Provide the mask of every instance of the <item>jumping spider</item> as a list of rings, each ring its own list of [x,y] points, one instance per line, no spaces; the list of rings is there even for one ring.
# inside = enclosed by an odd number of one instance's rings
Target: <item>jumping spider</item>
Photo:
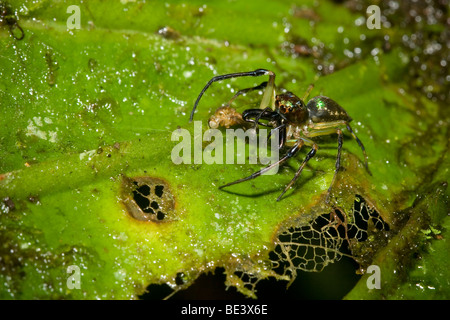
[[[304,103],[313,87],[310,86],[302,99],[290,92],[286,92],[277,95],[275,91],[275,73],[265,69],[258,69],[254,71],[234,73],[216,76],[209,81],[200,93],[196,101],[190,116],[190,121],[192,121],[196,107],[204,93],[213,82],[232,78],[250,76],[255,77],[269,75],[269,80],[255,87],[241,90],[236,93],[226,106],[219,108],[209,122],[210,127],[216,128],[220,126],[228,127],[234,125],[247,126],[252,123],[255,127],[259,125],[273,128],[279,132],[279,148],[289,147],[288,151],[276,162],[258,171],[247,177],[231,182],[219,187],[222,188],[256,178],[276,166],[280,165],[290,158],[296,155],[303,145],[311,147],[305,158],[292,179],[277,199],[278,202],[284,194],[297,180],[306,164],[317,153],[318,145],[311,138],[324,135],[337,134],[338,138],[338,149],[335,167],[335,172],[330,186],[328,190],[327,201],[338,172],[340,168],[341,153],[343,142],[342,127],[346,127],[361,148],[365,161],[365,167],[369,174],[368,161],[364,146],[355,134],[349,124],[353,120],[340,105],[330,98],[323,96],[317,96],[309,100],[307,104]],[[240,114],[230,107],[232,101],[241,95],[254,90],[264,90],[263,97],[259,109],[248,109]]]

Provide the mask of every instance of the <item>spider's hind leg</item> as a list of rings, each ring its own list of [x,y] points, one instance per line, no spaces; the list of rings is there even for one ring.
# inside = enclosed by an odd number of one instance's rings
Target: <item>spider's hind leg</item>
[[[333,124],[317,124],[316,127],[321,129],[312,132],[307,136],[312,137],[319,136],[328,135],[336,133],[338,136],[338,147],[335,165],[335,171],[331,182],[329,187],[327,191],[326,201],[328,204],[331,192],[331,191],[337,177],[337,175],[341,167],[341,154],[343,143],[343,134],[341,129]]]
[[[346,123],[347,130],[351,133],[352,137],[355,139],[362,151],[364,156],[365,161],[364,164],[367,171],[371,176],[372,174],[370,170],[369,171],[368,162],[368,158],[363,144],[356,135],[348,123]]]
[[[313,131],[307,136],[310,137],[333,134],[334,133],[338,134],[338,150],[335,167],[335,172],[330,186],[328,190],[326,201],[329,202],[330,192],[331,194],[331,189],[336,179],[337,174],[340,168],[341,153],[343,142],[343,134],[340,128],[345,125],[351,134],[354,139],[356,140],[362,151],[365,159],[364,164],[367,171],[371,176],[371,173],[368,167],[368,158],[363,144],[355,134],[350,126],[347,121],[343,120],[336,121],[327,123],[318,123],[314,124]]]
[[[331,190],[333,185],[334,185],[338,172],[340,168],[341,153],[343,142],[343,135],[342,130],[338,129],[337,129],[336,133],[338,134],[338,149],[335,166],[335,172],[332,179],[332,182],[331,182],[327,192],[326,203],[328,203],[330,199]]]

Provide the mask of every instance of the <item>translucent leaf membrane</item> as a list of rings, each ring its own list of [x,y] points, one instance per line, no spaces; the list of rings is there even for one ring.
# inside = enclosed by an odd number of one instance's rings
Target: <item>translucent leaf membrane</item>
[[[313,272],[320,272],[328,265],[339,261],[344,255],[355,259],[360,265],[359,273],[363,273],[372,259],[375,251],[373,249],[385,245],[387,240],[390,236],[389,227],[375,210],[368,205],[359,195],[355,200],[353,210],[347,215],[339,209],[331,210],[330,213],[321,215],[312,221],[303,225],[296,219],[285,221],[277,233],[275,243],[275,249],[269,253],[271,265],[254,267],[250,270],[233,267],[226,270],[227,278],[227,284],[235,286],[242,293],[256,298],[256,287],[258,282],[270,276],[280,280],[288,281],[288,287],[296,278],[299,271]],[[372,250],[366,250],[369,245]]]

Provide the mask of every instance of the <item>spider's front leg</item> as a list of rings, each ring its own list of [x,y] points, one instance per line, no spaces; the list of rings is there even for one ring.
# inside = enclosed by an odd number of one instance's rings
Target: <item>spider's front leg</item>
[[[269,141],[274,131],[278,131],[279,137],[279,144],[278,148],[281,149],[285,145],[286,141],[286,136],[287,132],[285,123],[283,123],[282,119],[279,113],[267,108],[263,110],[259,109],[249,109],[245,110],[242,114],[242,118],[249,123],[254,123],[256,128],[257,125],[274,128],[270,132],[267,139]],[[262,122],[259,120],[266,120],[269,122]]]
[[[190,122],[192,122],[195,111],[198,104],[201,98],[210,85],[215,82],[233,78],[249,76],[256,77],[265,75],[269,75],[269,81],[264,85],[265,89],[263,97],[260,108],[265,109],[272,101],[272,105],[274,105],[275,90],[274,88],[275,74],[271,71],[264,69],[258,69],[254,71],[227,74],[214,77],[207,83],[198,96],[190,115]],[[244,93],[246,92],[244,88]],[[262,84],[258,86],[257,87],[261,86]]]
[[[238,126],[242,127],[246,129],[251,127],[250,121],[247,120],[244,114],[245,112],[241,115],[236,109],[231,107],[232,102],[238,97],[249,92],[257,90],[265,89],[268,82],[264,82],[259,85],[254,87],[243,89],[237,92],[228,102],[228,103],[218,108],[213,115],[209,118],[208,123],[210,128],[215,129],[221,127],[229,128],[233,126]],[[256,109],[260,111],[262,110]]]

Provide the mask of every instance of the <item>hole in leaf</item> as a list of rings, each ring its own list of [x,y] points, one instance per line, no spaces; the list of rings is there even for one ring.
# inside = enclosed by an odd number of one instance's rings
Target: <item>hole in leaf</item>
[[[149,207],[147,207],[144,209],[142,210],[146,213],[153,214],[155,213],[153,209]]]
[[[155,188],[155,193],[158,197],[162,197],[163,193],[164,187],[163,185],[157,185]]]
[[[164,222],[176,220],[174,212],[175,202],[168,185],[164,180],[158,178],[148,177],[134,177],[132,178],[124,177],[122,190],[123,202],[127,210],[132,217],[138,220],[145,221]]]
[[[173,291],[168,284],[150,284],[147,288],[146,293],[140,296],[140,299],[151,300],[161,300],[165,298],[170,295]]]
[[[180,286],[181,285],[185,284],[185,274],[183,272],[179,272],[176,274],[175,281],[176,285]]]
[[[158,220],[163,220],[165,216],[165,214],[163,212],[159,211],[158,210],[157,217]]]
[[[155,201],[154,201],[151,203],[151,207],[156,210],[157,208],[158,210],[159,206],[157,202]]]
[[[140,208],[145,212],[145,209],[148,208],[149,204],[150,204],[148,198],[147,198],[143,196],[139,193],[137,191],[133,191],[133,199]]]
[[[145,196],[149,196],[150,195],[150,191],[151,191],[149,186],[147,185],[143,185],[141,186],[136,190],[140,193]]]

